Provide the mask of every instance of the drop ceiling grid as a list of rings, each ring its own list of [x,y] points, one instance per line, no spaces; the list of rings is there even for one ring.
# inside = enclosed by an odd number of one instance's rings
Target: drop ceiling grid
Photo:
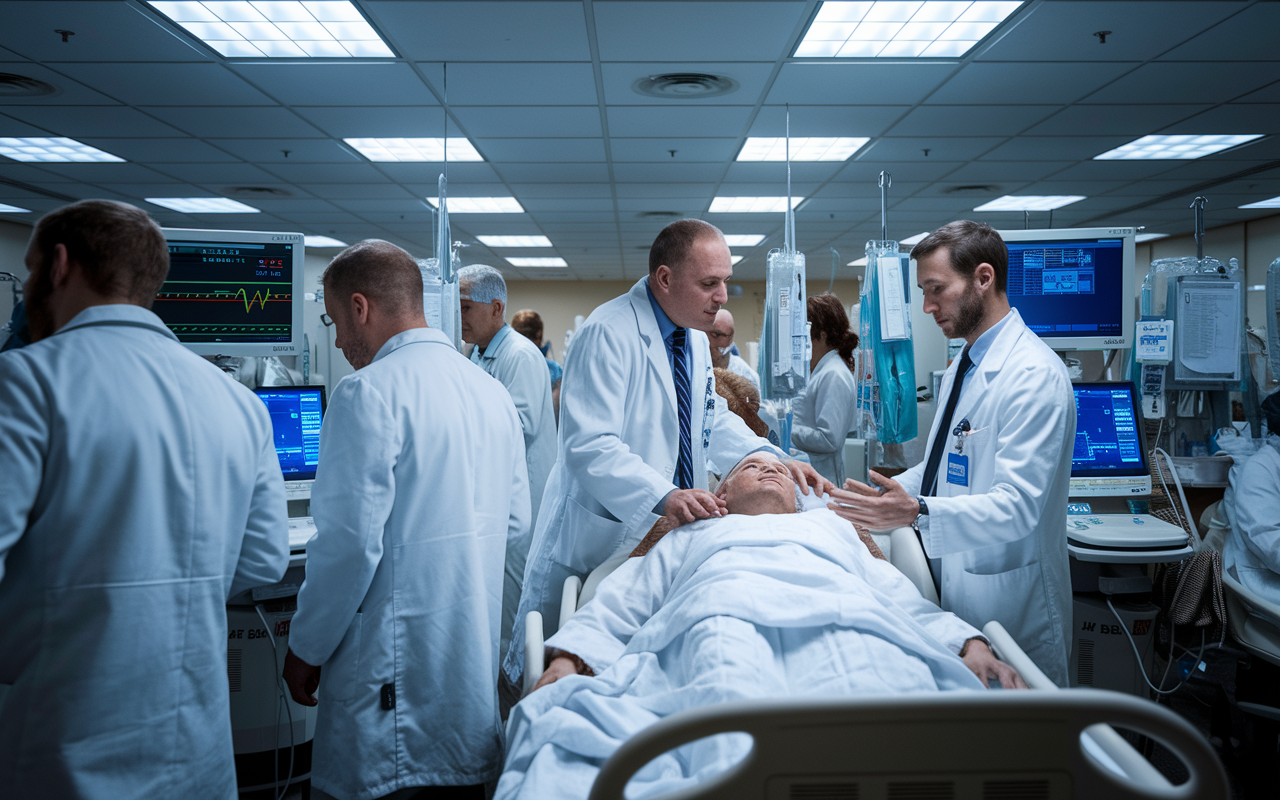
[[[309,225],[313,232],[357,230],[395,240],[430,243],[430,212],[419,201],[435,189],[425,171],[364,162],[336,140],[359,125],[395,124],[420,135],[438,134],[447,112],[452,130],[475,141],[485,165],[451,165],[454,195],[501,192],[525,201],[529,212],[506,221],[474,215],[453,215],[455,234],[468,239],[477,232],[539,232],[581,273],[599,274],[598,246],[611,245],[617,277],[638,274],[642,246],[665,220],[639,218],[644,211],[674,210],[708,217],[728,230],[767,234],[766,245],[778,244],[778,215],[705,215],[715,193],[782,192],[765,168],[734,163],[746,135],[769,135],[780,125],[782,101],[794,101],[793,123],[831,129],[864,128],[874,141],[844,166],[796,182],[816,199],[798,214],[800,247],[824,250],[828,244],[878,234],[878,199],[867,211],[879,165],[896,171],[890,211],[891,235],[924,224],[918,214],[964,213],[970,199],[949,197],[944,191],[957,183],[998,184],[1003,190],[1047,193],[1046,187],[1075,187],[1088,196],[1143,201],[1143,185],[1167,175],[1186,186],[1203,182],[1176,162],[1136,165],[1092,162],[1092,144],[1122,143],[1144,133],[1273,118],[1280,76],[1274,52],[1249,43],[1204,64],[1204,46],[1236,30],[1255,31],[1275,14],[1265,3],[1074,3],[1035,0],[976,54],[951,64],[810,65],[787,59],[818,3],[747,2],[681,4],[692,22],[650,48],[643,34],[671,27],[668,2],[360,3],[402,58],[379,64],[227,64],[152,18],[139,2],[90,3],[93,20],[111,19],[120,41],[156,41],[162,63],[139,63],[152,54],[118,50],[94,40],[91,58],[38,39],[57,7],[68,3],[7,3],[32,43],[0,35],[14,71],[26,71],[66,87],[55,103],[4,102],[0,135],[71,135],[112,152],[113,145],[131,165],[68,165],[74,169],[0,163],[0,175],[72,195],[95,191],[125,198],[166,186],[216,193],[231,185],[260,185],[294,192],[294,199],[263,202],[265,214],[234,221],[247,225]],[[696,103],[653,101],[630,93],[631,80],[655,71],[701,68],[730,74],[744,86],[737,94]],[[1208,88],[1191,94],[1137,98],[1149,108],[1147,115],[1123,89],[1148,74],[1203,75]],[[1100,18],[1115,19],[1121,46],[1100,57],[1061,32],[1084,34]],[[1195,165],[1220,175],[1260,163],[1246,148]],[[709,48],[680,44],[723,17],[733,19]],[[975,126],[956,127],[965,114],[1008,116],[986,139]],[[1062,222],[1117,205],[1115,199],[1097,200],[1058,212]],[[604,238],[573,237],[564,220],[599,220]],[[396,208],[382,209],[378,195],[396,193],[418,205],[401,222]],[[759,272],[766,246],[734,250],[749,257],[737,270],[744,276]],[[514,275],[537,273],[509,268],[501,257],[515,251],[469,250]],[[443,107],[441,59],[449,58],[451,103]],[[1047,27],[1060,36],[1029,50],[1025,42]],[[275,115],[276,121],[246,137],[245,121]],[[229,217],[182,217],[186,224],[224,225]],[[947,199],[936,212],[911,210],[929,198]],[[1052,90],[1036,97],[1035,80],[1053,81]],[[1152,182],[1147,200],[1171,191]],[[24,190],[0,185],[0,200]],[[306,81],[307,69],[326,75],[323,81]],[[668,148],[677,150],[676,164],[662,162]],[[189,96],[181,85],[205,81]]]

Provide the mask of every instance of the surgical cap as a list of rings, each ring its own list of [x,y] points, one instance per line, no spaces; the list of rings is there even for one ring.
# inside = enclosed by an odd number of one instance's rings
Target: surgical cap
[[[496,300],[502,302],[505,307],[507,300],[507,288],[502,275],[497,269],[484,265],[470,265],[458,271],[459,283],[465,297],[473,302],[483,304],[491,303]]]

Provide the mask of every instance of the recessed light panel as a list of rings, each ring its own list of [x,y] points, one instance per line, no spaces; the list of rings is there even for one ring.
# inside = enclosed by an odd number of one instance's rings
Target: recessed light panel
[[[913,246],[921,241],[928,236],[930,232],[922,232],[900,241],[900,244],[905,245]]]
[[[217,2],[213,0],[175,2],[152,0],[149,4],[196,38],[226,58],[344,58],[395,57],[394,53],[353,4],[345,0],[264,1],[247,2],[239,0]]]
[[[0,213],[30,213],[30,210],[23,208],[2,203],[0,203]]]
[[[744,259],[744,256],[740,255],[731,255],[731,265],[735,265]]]
[[[791,138],[790,143],[790,157],[792,161],[845,161],[869,141],[867,137],[812,137],[808,138]],[[748,137],[736,159],[738,161],[786,161],[788,143],[786,138]]]
[[[837,58],[955,58],[965,54],[1022,5],[1019,1],[999,1],[953,2],[949,0],[877,0],[873,2],[851,2],[830,0],[824,2],[794,53],[794,57]]]
[[[1148,135],[1122,146],[1095,156],[1093,160],[1188,160],[1203,157],[1259,138],[1264,134],[1228,135],[1179,135]]]
[[[519,267],[568,267],[567,263],[563,258],[553,257],[510,257],[505,259],[514,266]]]
[[[863,267],[867,266],[868,260],[865,256],[849,263],[845,266],[852,267]]]
[[[72,139],[59,137],[28,137],[24,138],[0,137],[0,154],[16,161],[29,162],[123,162],[123,159]]]
[[[490,248],[535,247],[553,247],[552,243],[546,236],[536,235],[482,235],[476,237],[480,242]]]
[[[1050,211],[1086,199],[1084,196],[1004,196],[974,208],[974,211]]]
[[[1280,208],[1280,196],[1240,206],[1241,209],[1255,209]]]
[[[749,196],[731,197],[721,196],[713,199],[709,209],[710,213],[759,213],[782,212],[786,211],[786,197],[757,197]],[[792,209],[797,206],[806,198],[798,197],[792,197],[791,202]]]
[[[509,197],[447,197],[448,212],[453,213],[523,213],[524,209],[515,198]],[[427,197],[427,201],[434,207],[438,207],[438,198]]]
[[[258,209],[228,198],[216,197],[196,197],[192,198],[145,198],[147,202],[183,213],[197,214],[214,213],[261,213]]]
[[[724,237],[727,245],[731,247],[753,247],[758,245],[764,241],[765,235],[754,234],[744,235],[726,234]]]
[[[478,161],[484,160],[467,138],[448,138],[447,147],[443,138],[345,138],[345,142],[370,160],[377,162],[444,162],[447,149],[447,160],[451,162]]]
[[[327,236],[319,235],[306,235],[304,238],[304,243],[306,247],[317,248],[323,248],[346,247],[347,243]]]

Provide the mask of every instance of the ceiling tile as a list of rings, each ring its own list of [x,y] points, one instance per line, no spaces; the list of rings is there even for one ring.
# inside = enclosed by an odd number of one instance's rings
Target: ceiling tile
[[[998,182],[1012,184],[1040,180],[1072,165],[1076,161],[1036,161],[1030,160],[1008,161],[985,161],[970,162],[946,176],[947,182],[979,183]],[[1051,158],[1053,154],[1048,154],[1046,158]]]
[[[1065,108],[1027,131],[1028,136],[1101,136],[1110,135],[1136,137],[1159,131],[1166,126],[1210,108],[1208,105],[1087,105],[1079,104]]]
[[[1081,162],[1052,176],[1058,180],[1139,180],[1157,175],[1170,169],[1170,161],[1124,161],[1114,160],[1098,161],[1091,160]]]
[[[240,135],[257,139],[267,132],[282,138],[306,138],[319,136],[320,132],[287,108],[274,107],[152,107],[144,109],[147,113],[189,134],[202,138],[233,138]]]
[[[43,62],[176,61],[209,61],[209,57],[153,14],[127,2],[49,2],[45,0],[4,3],[4,24],[0,31],[0,44],[24,57]],[[64,43],[54,29],[74,30],[75,34]]]
[[[1058,106],[1040,105],[1012,105],[1008,106],[921,106],[914,109],[901,121],[894,126],[890,133],[896,136],[923,136],[935,131],[950,131],[977,136],[1016,135],[1058,110]]]
[[[868,158],[849,163],[835,178],[834,183],[855,183],[862,187],[861,191],[879,196],[878,180],[880,171],[887,171],[892,179],[895,193],[900,193],[905,182],[929,182],[941,179],[955,171],[964,162],[951,162],[932,159],[899,162],[885,161]]]
[[[392,180],[398,182],[431,185],[434,194],[440,175],[445,171],[443,162],[416,162],[410,163],[386,162],[377,164],[378,170]],[[492,165],[482,162],[459,162],[449,164],[447,169],[449,181],[453,183],[495,183],[501,181]]]
[[[693,103],[701,105],[734,105],[753,104],[762,96],[774,66],[772,61],[761,63],[670,62],[662,63],[604,63],[601,68],[605,100],[609,105],[653,105],[658,104],[678,106]],[[721,96],[705,98],[663,98],[640,94],[631,88],[636,81],[651,76],[671,73],[701,73],[731,78],[740,85],[737,90]]]
[[[294,183],[386,183],[386,177],[375,167],[369,164],[316,164],[276,163],[269,166],[270,171],[285,180]]]
[[[478,139],[502,137],[601,137],[599,109],[595,106],[494,106],[490,107],[465,107],[452,109],[458,120],[466,129],[469,135]]]
[[[316,106],[437,106],[436,98],[410,66],[403,63],[339,63],[303,64],[302,63],[231,64],[233,70],[279,102],[288,105]]]
[[[911,105],[919,102],[945,80],[956,68],[953,64],[926,63],[916,64],[883,64],[862,62],[847,64],[798,62],[784,64],[769,93],[767,102],[772,104],[823,105]]]
[[[591,139],[520,138],[498,139],[476,138],[473,143],[488,161],[497,164],[508,162],[605,162],[603,140],[599,138]]]
[[[1272,2],[1263,2],[1252,5],[1161,56],[1161,60],[1188,61],[1218,61],[1224,53],[1230,53],[1233,59],[1248,60],[1280,60],[1280,53],[1275,46],[1273,37],[1256,35],[1262,31],[1280,31],[1280,4]]]
[[[1145,64],[1087,98],[1088,103],[1219,103],[1248,93],[1280,78],[1280,62],[1184,63],[1159,62]]]
[[[979,105],[993,103],[1070,103],[1086,96],[1134,68],[1133,63],[1060,63],[976,62],[967,65],[925,100],[930,104]]]
[[[448,99],[451,106],[519,106],[542,105],[555,106],[596,105],[598,101],[593,70],[590,63],[490,63],[460,63],[448,65]]]
[[[704,61],[741,61],[746,53],[769,61],[783,57],[790,38],[807,13],[807,4],[795,2],[753,2],[749,3],[644,1],[621,0],[593,5],[601,61],[682,61],[695,52]]]
[[[147,63],[135,64],[80,63],[59,65],[60,71],[110,96],[135,106],[156,105],[240,106],[275,105],[274,101],[220,64],[167,64],[162,68]]]
[[[376,106],[372,107],[294,107],[295,112],[329,135],[335,138],[388,137],[440,137],[445,129],[444,113],[439,107],[405,106]],[[254,137],[262,137],[268,129],[244,130],[245,135],[252,133]],[[450,122],[448,136],[459,136],[457,126]],[[281,134],[286,137],[294,134]]]
[[[789,107],[792,137],[827,137],[850,136],[876,137],[882,134],[911,109],[907,106],[854,106],[840,105],[818,106],[793,106]],[[786,135],[787,108],[774,105],[761,108],[749,132],[749,136],[781,137]]]
[[[503,164],[495,165],[495,169],[504,180],[513,183],[531,183],[535,182],[556,183],[580,183],[607,182],[609,178],[608,167],[603,164],[581,163],[555,164],[531,163],[527,164]]]
[[[610,184],[606,182],[596,183],[533,183],[511,184],[511,191],[519,198],[540,199],[563,198],[611,198],[613,194]]]
[[[725,166],[720,164],[691,163],[677,163],[627,164],[614,164],[614,179],[621,182],[703,182],[718,181],[725,170]]]
[[[709,202],[716,187],[714,183],[618,183],[617,188],[618,198],[672,198],[676,197],[697,199]]]
[[[43,163],[42,168],[52,173],[77,181],[94,184],[143,183],[155,183],[166,182],[168,178],[156,171],[139,164],[127,163]]]
[[[1260,133],[1273,134],[1280,133],[1280,103],[1265,104],[1261,103],[1235,103],[1222,105],[1162,129],[1161,133],[1196,133],[1200,134],[1213,133]]]
[[[183,133],[135,109],[124,107],[90,106],[10,106],[3,109],[7,115],[44,129],[48,135],[77,138],[81,136],[122,137],[181,137]]]
[[[397,215],[403,213],[415,213],[422,214],[424,210],[420,200],[406,194],[401,198],[358,198],[338,197],[331,200],[334,205],[342,209],[357,213],[370,212],[384,212]]]
[[[698,216],[706,212],[711,198],[702,199],[685,197],[667,198],[656,198],[618,198],[618,208],[620,213],[654,211],[676,211],[688,216]]]
[[[3,100],[4,105],[117,105],[118,101],[91,89],[71,78],[42,66],[29,62],[0,63],[0,72],[15,74],[42,81],[51,85],[57,90],[57,94],[31,97],[4,95]]]
[[[725,174],[724,181],[736,183],[749,182],[761,182],[769,184],[776,184],[779,188],[784,187],[787,179],[787,165],[782,162],[731,162]],[[843,169],[846,162],[800,162],[791,164],[791,178],[795,185],[820,182],[828,180]]]
[[[560,199],[535,199],[521,200],[522,204],[530,214],[536,214],[544,212],[613,212],[613,199],[569,198]]]
[[[493,2],[485,0],[455,0],[451,2],[410,2],[366,0],[361,4],[400,54],[410,59],[454,62],[531,61],[590,61],[590,56],[583,7],[580,2]]]
[[[658,137],[670,135],[673,131],[687,137],[737,137],[742,135],[752,109],[744,106],[691,106],[687,107],[613,106],[607,110],[610,137]]]
[[[952,129],[943,128],[939,133],[917,137],[888,137],[872,141],[868,147],[855,156],[855,161],[873,163],[883,161],[906,162],[919,160],[925,162],[940,161],[945,162],[968,161],[977,157],[1006,141],[1006,137],[956,136],[942,135],[953,133]]]
[[[209,144],[232,153],[245,160],[257,163],[343,163],[364,162],[362,158],[331,139],[231,139],[209,138]]]
[[[1132,141],[1131,137],[1098,137],[1084,135],[1075,137],[1027,136],[1015,137],[980,157],[984,161],[1005,161],[1086,160]]]
[[[385,199],[412,200],[416,203],[418,199],[410,192],[399,185],[382,182],[365,184],[353,183],[299,184],[301,188],[320,198],[332,201],[351,199]]]
[[[1257,91],[1253,92],[1238,99],[1237,102],[1258,103],[1271,103],[1280,102],[1280,80],[1273,83]]]
[[[678,138],[610,138],[610,145],[613,162],[653,162],[666,163],[672,161],[687,162],[726,162],[736,156],[740,140],[736,138],[708,138],[700,139]]]
[[[18,119],[13,115],[22,113],[20,108],[5,108],[0,105],[0,110],[5,110],[10,112],[8,116],[0,114],[0,136],[11,137],[44,137],[52,135],[60,135],[55,131],[36,126]],[[169,129],[169,133],[178,133]]]
[[[145,162],[158,164],[186,162],[238,162],[239,158],[201,140],[192,138],[110,138],[82,137],[79,141],[134,162]]]
[[[981,54],[979,59],[985,61],[1049,61],[1072,62],[1099,61],[1143,61],[1154,58],[1187,40],[1192,33],[1200,31],[1242,9],[1246,3],[1229,0],[1208,0],[1154,4],[1143,0],[1049,0],[1025,10],[998,40]],[[1094,33],[1101,30],[1112,31],[1102,45]]]
[[[177,179],[200,185],[218,184],[269,185],[280,183],[280,178],[252,164],[237,163],[225,164],[210,163],[194,164],[171,164],[161,165],[157,168]]]

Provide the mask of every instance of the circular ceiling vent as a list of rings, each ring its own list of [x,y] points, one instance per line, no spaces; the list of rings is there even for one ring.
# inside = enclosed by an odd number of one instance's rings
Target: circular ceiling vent
[[[241,186],[235,187],[228,187],[224,189],[224,194],[234,196],[257,198],[280,198],[291,197],[292,193],[283,189],[271,187]]]
[[[943,193],[950,195],[985,195],[1001,191],[1001,187],[994,185],[958,185],[944,189]]]
[[[640,212],[635,216],[644,219],[660,219],[679,218],[683,216],[681,212],[673,211],[646,211]]]
[[[651,75],[638,79],[633,85],[633,89],[637,94],[668,99],[700,99],[725,95],[736,91],[739,87],[739,83],[731,78],[709,74],[695,73],[668,73],[670,74]]]
[[[33,97],[50,96],[58,94],[60,90],[52,84],[30,77],[16,74],[0,72],[0,97]]]

